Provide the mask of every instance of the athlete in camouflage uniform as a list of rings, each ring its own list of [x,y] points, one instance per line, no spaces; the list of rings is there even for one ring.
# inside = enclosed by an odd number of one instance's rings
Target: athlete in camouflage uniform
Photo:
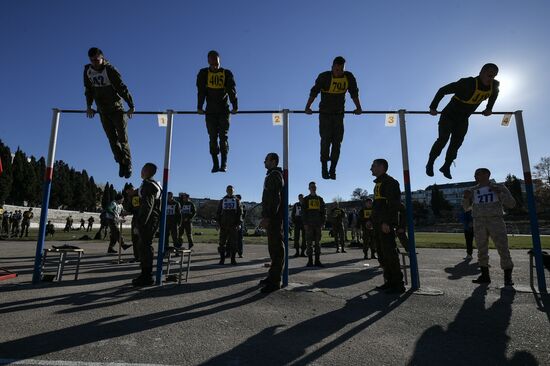
[[[339,203],[336,201],[336,206],[332,209],[330,213],[332,226],[332,230],[335,241],[336,247],[336,253],[339,253],[341,247],[341,252],[344,253],[346,252],[344,247],[345,245],[345,226],[346,215],[344,210],[339,207]]]
[[[405,292],[402,273],[399,261],[396,240],[395,228],[397,224],[401,193],[399,183],[393,178],[387,174],[388,166],[388,162],[384,159],[375,159],[371,166],[372,175],[376,176],[374,192],[374,202],[372,216],[373,224],[378,247],[377,249],[379,261],[383,269],[385,283],[377,288],[381,290],[386,290],[391,293],[401,293]]]
[[[220,228],[219,239],[219,244],[218,251],[220,255],[220,260],[219,264],[223,265],[225,261],[225,254],[228,246],[231,258],[231,264],[233,265],[237,264],[235,257],[237,249],[237,237],[239,228],[242,223],[242,206],[240,201],[234,194],[233,186],[229,185],[226,189],[227,195],[219,201],[217,213],[217,221]]]
[[[490,283],[489,268],[489,256],[488,239],[491,237],[500,256],[500,265],[504,272],[505,285],[513,285],[512,276],[512,271],[514,266],[510,254],[505,223],[503,219],[503,207],[510,208],[515,207],[515,200],[505,186],[501,184],[492,183],[490,180],[490,171],[485,168],[478,168],[475,173],[476,186],[464,191],[463,205],[464,211],[471,208],[473,217],[475,241],[478,249],[478,262],[482,273],[473,283]]]
[[[306,236],[302,216],[303,208],[302,204],[303,200],[303,194],[299,194],[298,198],[298,202],[295,203],[292,209],[291,215],[291,219],[294,227],[294,247],[296,251],[294,257],[298,257],[300,256],[305,257],[306,245]],[[301,240],[301,247],[300,244],[300,238]]]
[[[121,216],[123,209],[122,203],[124,199],[122,194],[117,194],[114,201],[110,203],[106,210],[106,219],[109,227],[110,233],[110,240],[108,249],[107,253],[118,253],[114,248],[117,242],[120,240],[121,234],[119,227],[119,223],[121,222],[122,218]]]
[[[368,250],[371,249],[371,259],[376,259],[376,254],[375,256],[377,246],[374,233],[374,228],[372,220],[373,200],[368,197],[364,202],[364,207],[360,210],[359,215],[359,219],[362,229],[363,245],[364,259],[369,259],[368,254]]]
[[[306,233],[306,237],[308,261],[306,266],[310,267],[313,266],[324,267],[320,260],[321,249],[320,248],[320,242],[322,234],[322,229],[326,221],[326,206],[323,198],[316,194],[316,186],[315,182],[309,182],[309,188],[310,194],[303,199],[303,220]],[[313,254],[315,254],[315,262],[313,262]]]
[[[87,64],[84,68],[84,82],[87,107],[87,115],[90,119],[96,114],[92,107],[94,100],[105,132],[107,136],[116,162],[119,163],[119,176],[127,178],[131,176],[132,169],[130,149],[127,132],[127,121],[126,116],[131,119],[134,111],[134,105],[132,97],[127,87],[122,81],[120,72],[105,59],[101,50],[95,47],[89,49],[88,54],[91,64]],[[123,107],[122,98],[127,103],[129,108],[125,114]]]
[[[354,114],[361,114],[362,110],[358,95],[359,91],[357,85],[356,79],[352,73],[348,71],[344,71],[345,59],[339,56],[334,59],[331,71],[327,71],[318,75],[314,85],[311,89],[309,98],[306,104],[305,111],[308,115],[312,113],[311,106],[317,95],[321,92],[321,100],[319,106],[319,130],[321,139],[320,158],[322,165],[322,175],[323,179],[336,179],[336,168],[340,154],[340,148],[344,133],[345,92],[349,92],[356,107]],[[330,171],[328,168],[328,163],[329,159],[331,162]]]
[[[267,175],[264,181],[262,200],[262,219],[260,226],[266,228],[269,254],[271,259],[271,263],[267,278],[264,281],[265,287],[262,288],[261,293],[267,293],[278,290],[281,285],[281,280],[284,264],[285,251],[283,239],[283,213],[286,208],[283,202],[283,195],[284,179],[282,169],[278,167],[279,157],[276,153],[268,153],[263,164],[267,170]]]
[[[206,114],[205,118],[209,137],[209,147],[213,162],[212,174],[219,171],[225,172],[227,168],[227,157],[229,149],[228,138],[228,132],[230,124],[228,98],[231,102],[232,106],[231,114],[237,113],[238,105],[236,90],[236,86],[232,72],[230,70],[221,68],[220,65],[219,53],[213,50],[208,53],[208,61],[209,67],[201,69],[198,74],[196,82],[198,94],[197,110],[199,114]],[[206,110],[203,110],[203,105],[206,99]],[[221,157],[221,166],[218,158],[218,153]]]
[[[450,142],[447,151],[444,165],[439,169],[447,179],[452,179],[450,171],[450,167],[452,163],[456,158],[458,150],[461,146],[468,129],[468,120],[470,116],[484,100],[489,99],[486,108],[482,113],[486,116],[492,115],[492,109],[499,93],[499,82],[494,79],[498,72],[498,67],[494,64],[489,63],[484,65],[481,70],[479,76],[475,77],[463,78],[457,81],[444,86],[439,89],[430,105],[430,114],[437,115],[437,106],[444,96],[448,94],[454,94],[450,101],[441,113],[439,122],[438,137],[431,149],[426,167],[426,175],[433,176],[433,165],[450,138]]]
[[[24,233],[26,238],[27,236],[28,238],[28,231],[30,226],[30,222],[33,218],[34,217],[34,213],[32,212],[32,208],[29,208],[28,210],[23,213],[23,214],[20,237],[22,237]]]
[[[143,181],[139,189],[139,208],[136,216],[136,220],[139,236],[139,255],[141,270],[141,274],[131,282],[135,286],[147,286],[153,284],[152,273],[154,250],[152,244],[154,236],[158,229],[160,221],[160,201],[162,190],[159,184],[152,178],[156,173],[157,169],[156,165],[152,163],[146,163],[141,170],[141,176]]]
[[[179,242],[181,247],[183,240],[183,236],[185,232],[188,242],[189,249],[191,249],[194,245],[192,233],[193,228],[192,221],[196,214],[196,208],[193,202],[189,200],[189,194],[185,193],[180,194],[181,211],[181,216],[180,237]]]
[[[181,247],[181,243],[179,240],[180,236],[179,233],[179,229],[181,221],[181,206],[179,202],[175,200],[172,192],[168,192],[166,211],[166,227],[165,244],[165,248],[169,248],[170,239],[170,235],[174,243],[174,247]]]

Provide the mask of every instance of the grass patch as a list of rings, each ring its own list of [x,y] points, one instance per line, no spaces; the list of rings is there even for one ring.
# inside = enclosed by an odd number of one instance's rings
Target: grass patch
[[[463,233],[434,233],[420,232],[415,234],[415,240],[417,248],[465,248],[465,242]],[[83,235],[87,235],[93,239],[98,229],[91,232],[81,231],[77,230],[69,232],[64,232],[61,230],[57,230],[53,238],[49,237],[45,240],[66,241],[78,241]],[[198,243],[217,243],[219,232],[213,228],[194,228],[194,240]],[[525,236],[509,235],[509,245],[511,249],[528,249],[532,248],[532,243],[531,236]],[[245,245],[252,244],[267,244],[267,238],[258,236],[245,236],[244,241]],[[17,241],[36,241],[38,229],[30,229],[28,237],[7,239]],[[328,231],[323,231],[321,243],[324,245],[329,245],[333,242],[333,238],[329,236]],[[550,249],[550,236],[542,236],[541,241],[543,249]],[[123,235],[126,240],[130,240],[130,229],[123,229]],[[288,246],[293,247],[293,243],[291,240]],[[494,248],[493,242],[490,242],[490,247]],[[108,241],[109,235],[107,235],[106,241]],[[349,232],[347,236],[351,237]],[[183,241],[186,242],[185,236]]]

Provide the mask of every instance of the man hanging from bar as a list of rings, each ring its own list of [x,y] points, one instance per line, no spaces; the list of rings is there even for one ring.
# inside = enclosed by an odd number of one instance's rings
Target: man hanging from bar
[[[488,62],[482,68],[478,76],[474,77],[463,78],[440,88],[430,105],[430,115],[437,115],[437,106],[444,96],[448,94],[455,94],[441,113],[438,131],[438,137],[431,149],[426,167],[426,174],[430,177],[434,176],[433,165],[436,159],[440,154],[450,138],[450,142],[447,151],[444,164],[439,170],[447,179],[452,179],[450,168],[452,163],[456,159],[458,150],[461,146],[468,129],[468,118],[484,100],[488,99],[488,103],[482,114],[486,116],[492,115],[492,109],[499,93],[499,83],[495,78],[499,71],[497,65]]]
[[[86,114],[88,118],[93,118],[96,112],[92,107],[94,100],[102,123],[103,128],[107,136],[116,162],[119,163],[119,177],[131,178],[132,170],[131,155],[127,132],[127,118],[132,118],[135,109],[132,97],[127,87],[123,82],[120,74],[115,67],[110,64],[105,58],[102,51],[98,48],[92,46],[87,53],[91,63],[84,66],[84,82],[87,107]],[[125,113],[121,98],[128,104],[128,109]]]
[[[198,91],[197,95],[198,97],[197,110],[199,114],[205,114],[206,125],[209,136],[209,147],[213,162],[212,173],[219,172],[226,172],[227,168],[227,158],[229,149],[228,140],[228,133],[230,121],[229,113],[233,114],[237,113],[238,105],[236,90],[236,86],[233,75],[231,71],[220,67],[220,59],[218,51],[212,50],[207,55],[209,67],[201,69],[198,74],[196,83]],[[229,112],[228,98],[232,105],[232,110]],[[206,99],[206,110],[203,110],[203,105]],[[221,157],[221,163],[218,159],[218,153]]]
[[[359,92],[356,80],[353,74],[348,71],[344,71],[345,65],[345,59],[339,56],[334,59],[331,71],[327,71],[319,74],[310,92],[310,96],[305,107],[305,111],[308,115],[312,113],[311,106],[317,95],[321,92],[321,99],[319,105],[319,130],[321,139],[320,158],[322,165],[322,179],[336,179],[336,167],[339,159],[341,142],[343,141],[344,129],[345,93],[348,91],[356,107],[354,113],[358,115],[362,113],[362,109],[359,99]],[[328,168],[328,163],[329,159],[331,162],[330,171]]]

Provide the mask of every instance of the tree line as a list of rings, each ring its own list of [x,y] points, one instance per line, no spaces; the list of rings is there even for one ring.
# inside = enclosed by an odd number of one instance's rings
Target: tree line
[[[46,167],[45,157],[37,158],[33,156],[29,156],[19,148],[15,152],[12,159],[12,154],[9,147],[0,140],[0,155],[3,170],[0,176],[0,204],[5,204],[35,206],[41,206],[43,191],[43,183]],[[102,188],[95,183],[93,176],[89,176],[86,170],[78,171],[61,160],[56,160],[54,166],[49,208],[57,208],[81,211],[96,211],[107,206],[114,198],[117,192],[112,185],[108,183]]]

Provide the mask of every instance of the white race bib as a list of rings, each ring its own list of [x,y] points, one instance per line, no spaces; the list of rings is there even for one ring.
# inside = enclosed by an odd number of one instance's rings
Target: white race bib
[[[87,71],[87,76],[94,87],[103,87],[112,85],[107,74],[107,69],[104,67],[102,71],[98,71],[94,69],[90,66]]]
[[[191,212],[191,205],[185,204],[183,205],[182,205],[181,209],[181,213],[184,214],[190,214]]]
[[[167,205],[166,210],[166,214],[169,215],[174,215],[175,213],[175,205]]]
[[[474,191],[475,204],[484,204],[488,203],[497,202],[499,201],[498,196],[490,187],[483,187],[479,188]]]
[[[301,206],[296,206],[296,211],[295,216],[301,216]]]
[[[222,208],[224,210],[236,210],[237,208],[237,200],[234,198],[225,198],[223,199]]]

